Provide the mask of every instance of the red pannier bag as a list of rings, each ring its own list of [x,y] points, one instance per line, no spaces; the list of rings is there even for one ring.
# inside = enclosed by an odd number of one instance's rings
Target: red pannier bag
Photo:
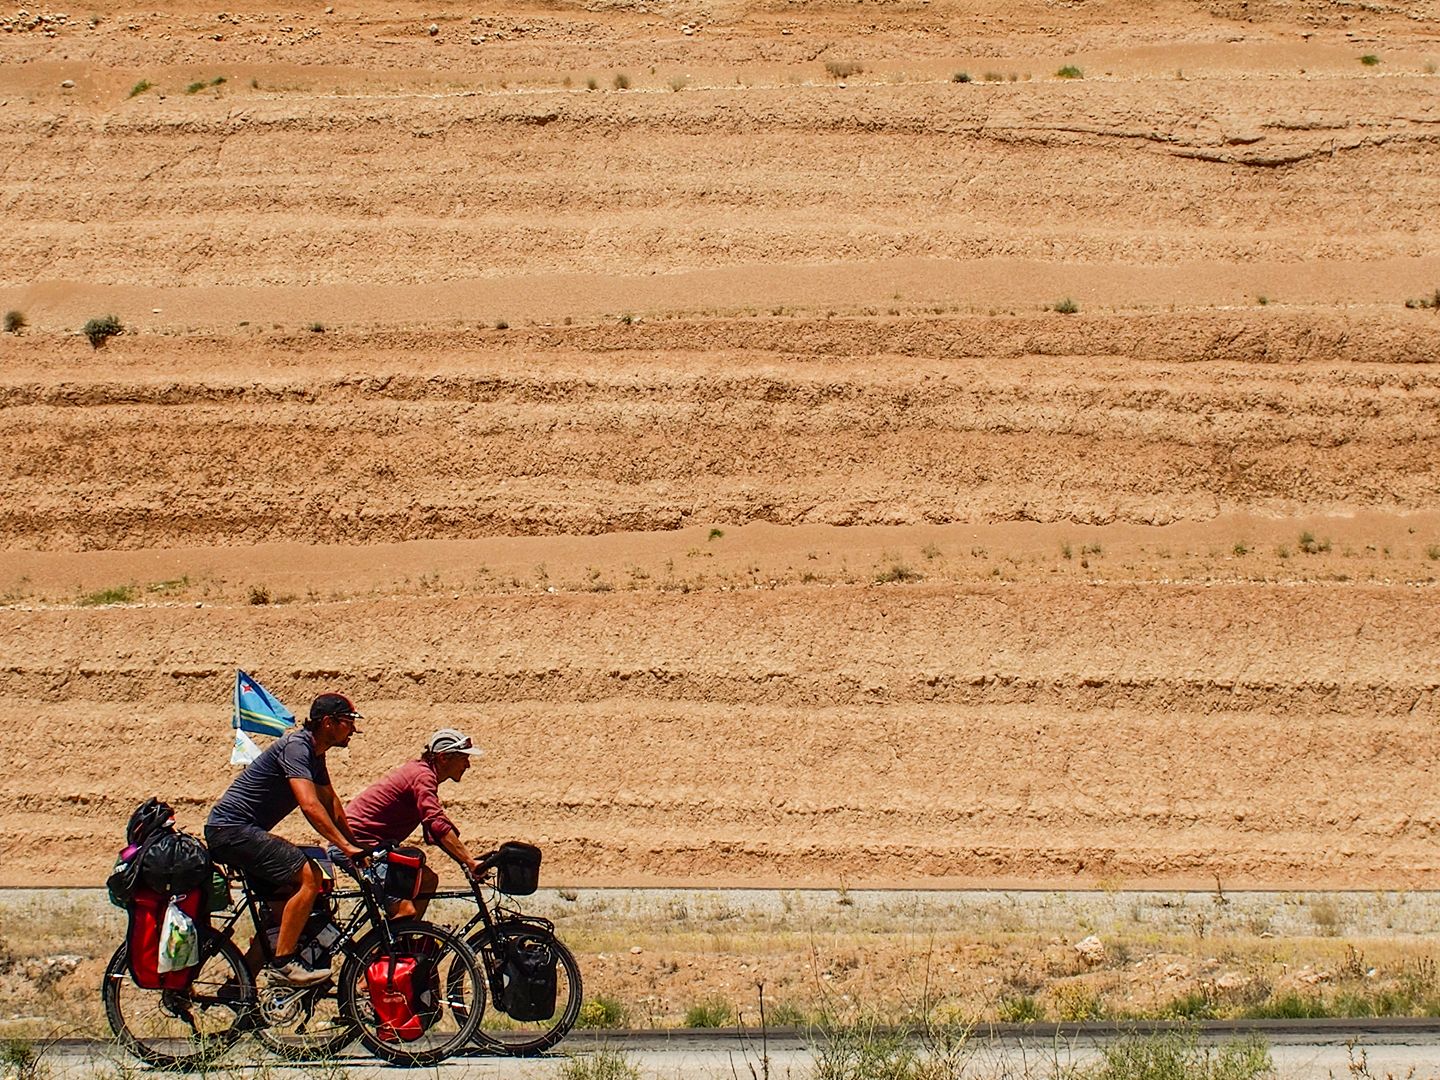
[[[415,1009],[416,994],[415,979],[416,959],[391,956],[374,961],[366,969],[367,988],[372,1005],[379,1021],[378,1034],[380,1039],[388,1041],[414,1041],[424,1033],[425,1026]]]
[[[129,919],[127,931],[127,961],[130,974],[137,986],[144,989],[187,990],[199,969],[199,965],[175,971],[159,972],[159,965],[162,927],[171,897],[141,884],[135,890],[128,906]],[[201,928],[208,920],[205,911],[205,889],[199,888],[173,897],[175,904]]]

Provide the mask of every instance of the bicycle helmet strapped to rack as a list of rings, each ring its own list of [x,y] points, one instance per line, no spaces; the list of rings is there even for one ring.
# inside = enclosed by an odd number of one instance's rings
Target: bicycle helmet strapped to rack
[[[126,831],[127,843],[136,846],[142,845],[161,829],[174,826],[175,814],[172,806],[152,796],[137,807],[130,817]]]

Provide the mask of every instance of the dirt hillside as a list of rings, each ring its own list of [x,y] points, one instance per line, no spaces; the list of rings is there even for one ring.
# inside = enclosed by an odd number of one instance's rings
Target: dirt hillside
[[[151,6],[0,10],[0,311],[0,628],[0,885],[87,884],[103,879],[129,808],[152,792],[170,796],[193,828],[227,782],[230,681],[243,666],[297,710],[324,689],[349,691],[366,714],[363,735],[331,765],[341,792],[354,792],[444,724],[465,727],[491,752],[450,797],[470,838],[541,840],[551,883],[1199,885],[1439,886],[1440,469],[1440,3],[909,0],[376,5],[369,0],[301,8]],[[112,313],[124,330],[92,347],[82,325]]]

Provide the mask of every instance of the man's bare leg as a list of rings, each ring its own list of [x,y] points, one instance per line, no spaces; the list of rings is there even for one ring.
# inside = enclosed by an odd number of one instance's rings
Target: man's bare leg
[[[307,860],[291,883],[297,891],[285,901],[281,916],[278,938],[275,949],[277,957],[290,957],[297,951],[299,939],[305,924],[321,891],[322,879],[319,871],[313,862]]]

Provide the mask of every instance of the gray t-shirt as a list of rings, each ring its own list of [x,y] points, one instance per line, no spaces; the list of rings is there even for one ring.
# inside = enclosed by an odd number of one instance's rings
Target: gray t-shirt
[[[287,733],[276,741],[242,771],[214,807],[207,820],[207,826],[250,825],[269,831],[298,806],[289,784],[291,778],[308,779],[318,786],[329,786],[331,782],[323,755],[316,752],[313,736],[309,731],[299,729]]]

